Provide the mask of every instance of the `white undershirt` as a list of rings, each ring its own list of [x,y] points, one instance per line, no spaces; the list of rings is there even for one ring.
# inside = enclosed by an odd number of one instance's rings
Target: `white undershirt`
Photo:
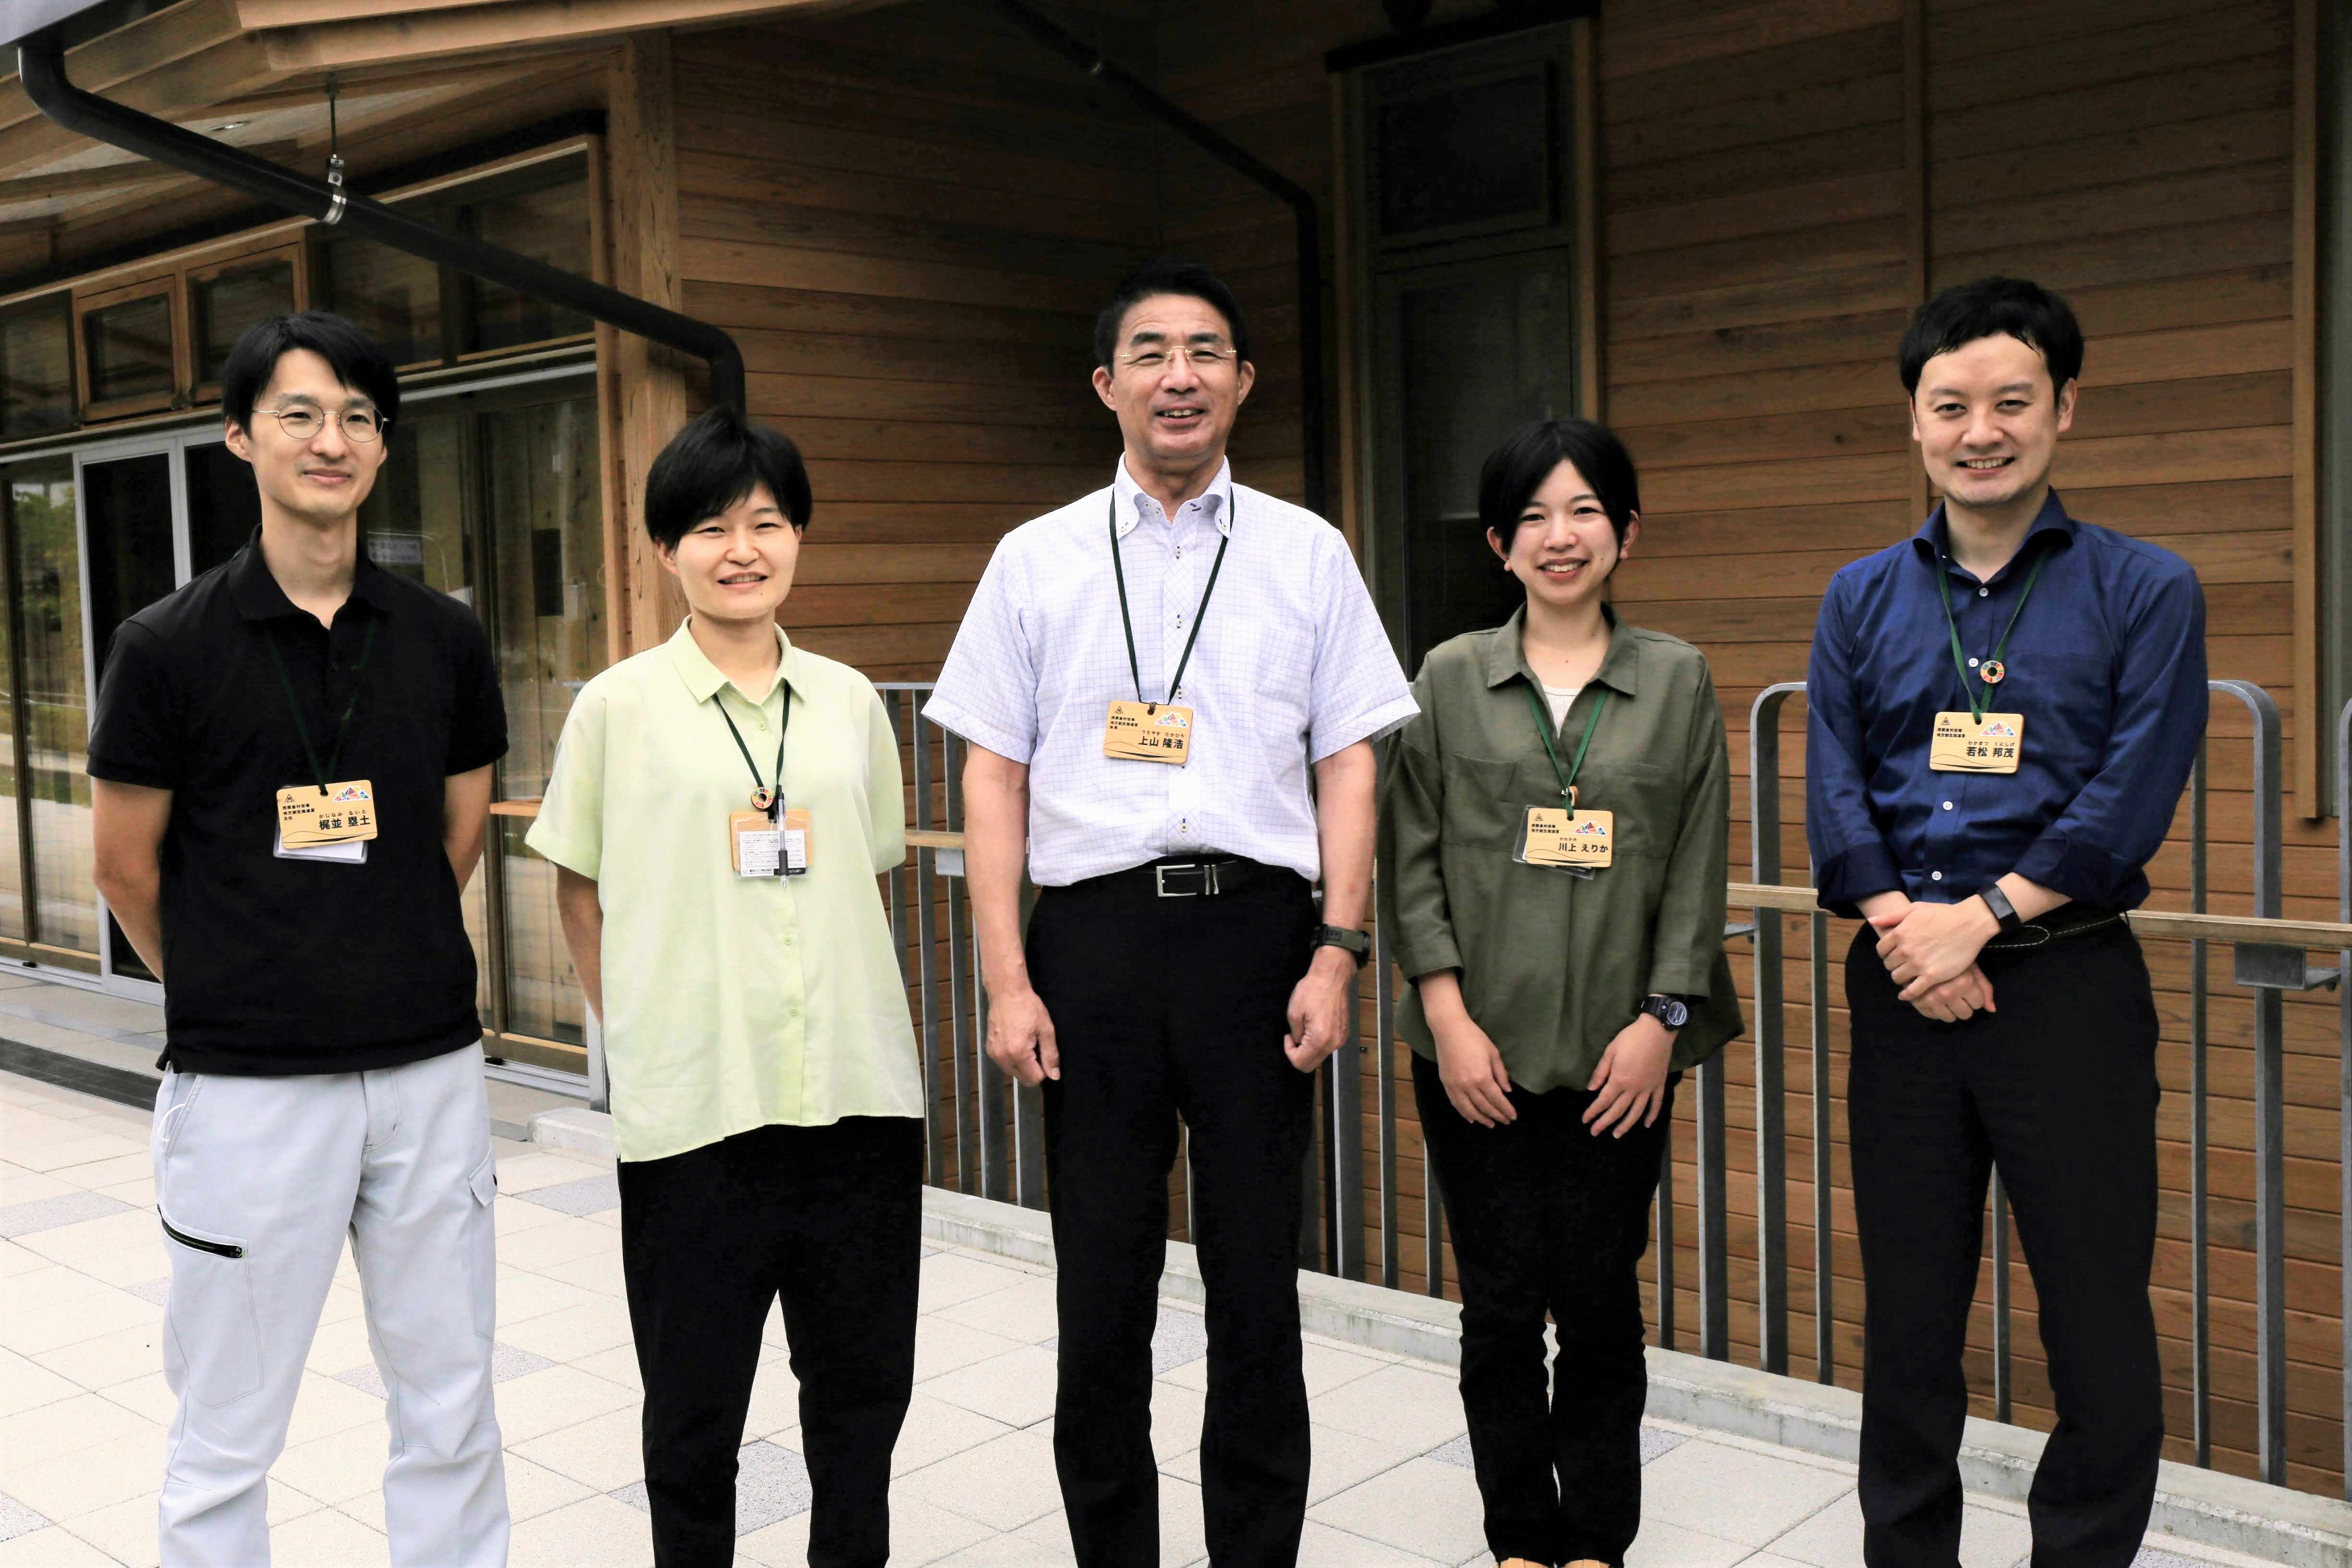
[[[1581,687],[1555,688],[1545,684],[1542,690],[1549,709],[1556,731],[1564,721],[1567,711],[1580,690]]]

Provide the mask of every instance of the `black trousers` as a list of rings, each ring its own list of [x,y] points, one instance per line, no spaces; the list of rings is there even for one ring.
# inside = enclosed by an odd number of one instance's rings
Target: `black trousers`
[[[1849,952],[1846,974],[1853,1037],[1848,1107],[1854,1195],[1867,1297],[1859,1490],[1871,1568],[1954,1568],[1964,1500],[1956,1459],[1968,1408],[1961,1358],[1981,1250],[1989,1172],[1998,1164],[2038,1296],[2040,1327],[2058,1415],[2029,1496],[2034,1568],[2123,1568],[2136,1556],[2150,1513],[2163,1434],[2159,1361],[2148,1290],[2156,1226],[2155,1057],[2158,1028],[2147,971],[2136,939],[2121,924],[2034,949],[1982,955],[1998,1009],[1957,1025],[1932,1023],[1899,999],[1866,925]]]
[[[1314,1079],[1292,1068],[1283,1049],[1288,996],[1307,968],[1316,916],[1306,881],[1288,871],[1262,868],[1247,888],[1218,898],[1160,898],[1131,879],[1104,879],[1040,892],[1026,937],[1031,978],[1055,1021],[1062,1076],[1045,1084],[1046,1145],[1058,1268],[1059,1363],[1055,1451],[1075,1552],[1081,1568],[1152,1568],[1159,1563],[1158,1472],[1150,1438],[1151,1343],[1168,1226],[1168,1187],[1181,1118],[1191,1135],[1194,1238],[1207,1291],[1208,1387],[1200,1462],[1207,1546],[1216,1568],[1293,1563],[1303,1527],[1310,1454],[1297,1290],[1302,1164],[1311,1134]]]
[[[813,1502],[808,1560],[813,1568],[866,1568],[887,1561],[889,1462],[912,1390],[920,1255],[921,1122],[894,1118],[849,1118],[824,1127],[763,1126],[672,1157],[619,1164],[625,1280],[645,1394],[643,1445],[656,1563],[662,1568],[724,1568],[734,1562],[736,1468],[769,1306],[779,1295],[799,1397]]]
[[[1436,1173],[1463,1295],[1461,1388],[1489,1548],[1498,1561],[1520,1556],[1546,1565],[1591,1559],[1619,1568],[1641,1525],[1640,1426],[1646,1399],[1644,1324],[1636,1268],[1648,1245],[1650,1217],[1678,1073],[1654,1125],[1597,1139],[1581,1120],[1594,1098],[1584,1090],[1511,1091],[1517,1121],[1490,1129],[1463,1119],[1444,1094],[1436,1062],[1414,1055],[1413,1082],[1426,1150]],[[1545,1318],[1557,1324],[1558,1350],[1547,1391]]]

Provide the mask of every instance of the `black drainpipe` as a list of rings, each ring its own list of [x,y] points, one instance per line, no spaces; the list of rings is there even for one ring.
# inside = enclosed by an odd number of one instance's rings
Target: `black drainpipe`
[[[75,87],[66,77],[62,47],[51,32],[18,43],[18,68],[27,96],[46,117],[74,132],[245,193],[268,204],[329,224],[342,226],[395,249],[573,310],[622,330],[701,358],[709,363],[713,401],[745,409],[745,372],[740,351],[730,334],[719,328],[509,250],[425,223],[397,208],[308,177]]]
[[[1287,205],[1295,217],[1299,329],[1304,500],[1307,509],[1327,517],[1324,454],[1325,399],[1319,212],[1310,194],[1021,0],[996,0],[1001,9],[1013,21],[1056,53],[1124,93],[1147,112]]]

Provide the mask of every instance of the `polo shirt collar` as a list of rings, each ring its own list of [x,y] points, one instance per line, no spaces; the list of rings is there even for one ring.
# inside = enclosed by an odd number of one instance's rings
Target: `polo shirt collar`
[[[1114,495],[1118,538],[1124,539],[1146,518],[1161,516],[1160,503],[1142,490],[1130,476],[1122,455],[1116,466]],[[1223,460],[1206,492],[1179,508],[1179,517],[1196,509],[1214,524],[1220,533],[1230,538],[1233,510],[1233,486],[1230,459]]]
[[[231,597],[242,619],[250,622],[293,616],[316,619],[292,603],[268,568],[260,548],[261,530],[257,525],[227,568]],[[369,557],[362,534],[360,552],[355,563],[350,599],[367,605],[374,613],[389,615],[393,607],[393,593],[388,574]]]
[[[1541,684],[1525,658],[1523,637],[1526,608],[1523,603],[1502,626],[1490,636],[1486,656],[1486,683],[1489,689],[1502,686],[1516,675],[1540,691]],[[1627,698],[1636,696],[1640,648],[1632,626],[1615,615],[1613,607],[1604,605],[1601,609],[1612,628],[1610,647],[1591,679]]]
[[[733,684],[710,660],[692,637],[690,614],[664,646],[671,663],[698,703],[709,700],[723,688]],[[803,684],[798,669],[797,651],[781,626],[776,627],[781,654],[775,679],[756,696],[735,687],[740,697],[753,706],[763,706],[780,680],[798,692]]]
[[[2052,487],[2013,557],[1994,576],[1993,581],[2001,580],[2038,548],[2052,549],[2073,543],[2078,526],[2066,512],[2057,489]],[[1944,504],[1939,502],[1912,537],[1915,552],[1930,561],[1951,564],[1949,534]]]

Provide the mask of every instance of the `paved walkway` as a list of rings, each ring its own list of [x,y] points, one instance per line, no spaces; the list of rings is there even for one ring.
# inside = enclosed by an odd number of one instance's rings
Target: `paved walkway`
[[[170,1411],[157,1342],[168,1264],[153,1215],[143,1115],[108,1102],[0,1073],[0,1568],[155,1563],[153,1496]],[[518,1568],[650,1563],[637,1436],[639,1388],[622,1291],[615,1188],[609,1165],[500,1140],[499,1390]],[[1049,1566],[1071,1562],[1050,1455],[1055,1321],[1050,1272],[976,1252],[938,1247],[924,1259],[917,1391],[895,1465],[893,1563]],[[1327,1341],[1310,1341],[1306,1363],[1317,1429],[1304,1563],[1330,1568],[1486,1563],[1454,1375],[1447,1369]],[[1861,1563],[1851,1466],[1662,1422],[1645,1431],[1645,1527],[1630,1560],[1636,1568],[1845,1568]],[[272,1473],[271,1516],[277,1564],[362,1568],[387,1558],[377,1482],[385,1456],[382,1394],[365,1339],[357,1280],[347,1257],[313,1343],[287,1451]],[[782,1565],[803,1562],[808,1490],[782,1327],[773,1316],[741,1454],[739,1562]],[[1202,1560],[1196,1450],[1202,1406],[1204,1336],[1196,1313],[1165,1305],[1156,1342],[1155,1441],[1161,1458],[1164,1561],[1172,1567]],[[1991,1502],[1970,1506],[1962,1561],[1970,1568],[2012,1568],[2030,1547],[2021,1509]],[[2252,1563],[2211,1549],[2152,1540],[2140,1568]]]

